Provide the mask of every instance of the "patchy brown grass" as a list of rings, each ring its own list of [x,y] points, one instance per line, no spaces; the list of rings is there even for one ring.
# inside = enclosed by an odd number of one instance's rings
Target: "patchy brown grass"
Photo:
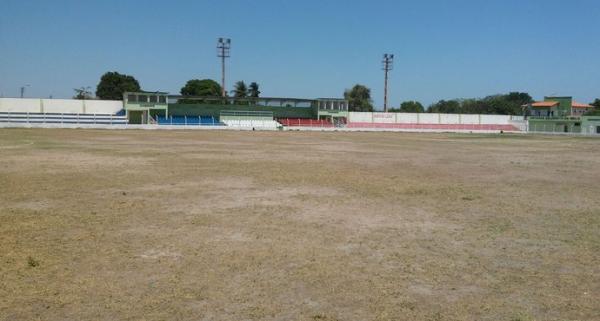
[[[598,140],[564,137],[548,137],[365,133],[31,130],[0,130],[0,320],[493,320],[600,320],[600,145]]]

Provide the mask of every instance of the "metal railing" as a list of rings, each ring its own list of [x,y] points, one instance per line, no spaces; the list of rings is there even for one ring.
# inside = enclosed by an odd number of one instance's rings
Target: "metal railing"
[[[126,124],[128,121],[126,116],[117,116],[109,114],[76,114],[54,113],[31,113],[27,112],[23,113],[19,112],[0,112],[0,122],[8,123],[12,122],[17,123],[40,123],[79,124]]]

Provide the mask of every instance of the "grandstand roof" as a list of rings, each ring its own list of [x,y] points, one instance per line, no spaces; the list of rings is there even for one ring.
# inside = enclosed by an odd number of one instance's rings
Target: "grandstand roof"
[[[162,95],[166,95],[170,94],[168,92],[154,91],[146,91],[142,90],[144,91],[127,92],[124,93],[127,94],[153,94]]]

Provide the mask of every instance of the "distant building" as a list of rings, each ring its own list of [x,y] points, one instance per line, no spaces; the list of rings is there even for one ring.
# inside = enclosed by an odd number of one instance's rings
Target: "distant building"
[[[310,120],[314,120],[316,124],[321,125],[323,120],[332,126],[336,124],[345,124],[348,117],[348,101],[344,99],[328,98],[305,99],[289,98],[247,97],[243,98],[229,97],[196,97],[176,95],[170,95],[164,92],[126,92],[123,96],[123,103],[126,115],[131,124],[178,124],[213,125],[224,119],[237,121],[242,120],[255,120],[262,121],[270,119],[286,120],[291,119],[299,124],[304,120],[310,121],[306,124],[313,124]]]
[[[592,110],[594,106],[573,101],[573,97],[545,97],[543,101],[536,102],[522,106],[527,109],[530,116],[528,119],[528,130],[531,132],[571,133],[600,134],[600,116],[583,116],[586,112]]]
[[[572,97],[545,97],[543,101],[536,102],[522,106],[528,109],[528,114],[535,117],[580,117],[588,111],[594,108],[593,106],[576,102],[574,102]]]

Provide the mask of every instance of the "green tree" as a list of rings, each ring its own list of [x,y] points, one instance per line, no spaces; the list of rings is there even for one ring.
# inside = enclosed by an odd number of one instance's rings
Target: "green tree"
[[[420,113],[424,112],[424,108],[422,104],[420,102],[414,101],[408,101],[401,103],[401,104],[399,109],[390,109],[390,112],[395,112],[414,113]]]
[[[247,97],[248,91],[248,89],[244,81],[237,81],[234,86],[234,90],[231,91],[232,95],[237,98],[243,98]]]
[[[137,92],[141,91],[139,83],[133,76],[121,74],[117,72],[107,72],[102,76],[98,85],[97,86],[96,95],[99,99],[112,100],[123,100],[123,92]]]
[[[349,101],[349,111],[366,112],[372,112],[373,108],[371,96],[370,89],[364,85],[356,84],[353,88],[345,91],[344,94],[344,98]]]
[[[180,91],[181,95],[186,96],[209,97],[220,97],[222,93],[221,87],[216,81],[209,79],[205,79],[201,80],[197,79],[193,79],[186,82],[185,87],[182,87]]]
[[[253,98],[257,98],[259,97],[261,92],[260,92],[258,83],[254,82],[251,82],[248,88],[248,96]]]
[[[478,98],[449,100],[450,101],[443,100],[431,105],[428,110],[429,112],[442,113],[486,114],[522,115],[525,111],[524,105],[531,103],[533,99],[528,93],[512,92],[511,93],[502,95],[494,95],[488,96],[482,99]]]
[[[438,102],[433,104],[428,108],[428,112],[433,113],[460,113],[461,111],[461,106],[458,100],[441,100]]]
[[[527,111],[523,106],[534,102],[533,98],[527,93],[521,92],[512,92],[505,96],[506,99],[509,103],[511,109],[507,110],[510,115],[522,115]]]
[[[481,99],[465,99],[461,101],[461,113],[468,114],[487,114],[491,113],[489,109],[489,106]]]
[[[592,106],[594,106],[595,107],[591,110],[585,113],[586,116],[600,116],[600,99],[595,99],[595,101],[589,104]]]

